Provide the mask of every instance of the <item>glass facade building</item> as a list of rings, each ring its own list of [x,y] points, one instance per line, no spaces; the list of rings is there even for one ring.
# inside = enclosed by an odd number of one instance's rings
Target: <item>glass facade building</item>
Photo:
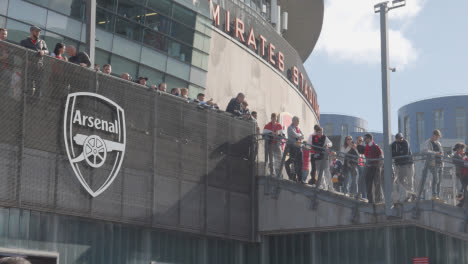
[[[350,134],[348,133],[355,132],[365,132],[367,129],[367,121],[361,118],[352,116],[336,114],[332,114],[322,113],[320,117],[320,124],[324,129],[324,133],[328,135],[337,135],[346,136]]]
[[[181,88],[185,87],[189,88],[191,97],[204,90],[210,45],[211,21],[207,16],[208,12],[197,12],[179,3],[168,0],[97,0],[96,23],[96,49],[95,62],[101,66],[108,63],[112,64],[112,74],[119,76],[126,71],[135,79],[140,76],[149,77],[148,84],[152,86],[166,81],[168,89],[175,87]],[[29,36],[29,25],[36,25],[44,29],[41,33],[50,50],[59,42],[75,46],[80,50],[84,50],[86,37],[85,0],[3,0],[0,4],[0,27],[8,28],[9,32],[8,40],[17,43]]]
[[[434,129],[439,129],[442,133],[441,144],[450,152],[452,146],[457,142],[462,142],[467,143],[467,116],[466,114],[468,95],[461,95],[459,96],[451,96],[441,97],[423,100],[411,103],[402,107],[398,110],[399,126],[399,131],[406,134],[414,154],[420,152],[420,145],[430,138]]]

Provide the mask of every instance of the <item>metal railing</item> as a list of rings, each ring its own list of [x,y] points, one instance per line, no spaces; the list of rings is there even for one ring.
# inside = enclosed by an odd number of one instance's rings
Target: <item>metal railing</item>
[[[364,202],[385,203],[384,191],[383,158],[373,159],[366,159],[363,155],[357,156],[309,144],[299,143],[294,146],[287,143],[287,139],[283,136],[263,135],[257,135],[259,153],[257,160],[257,175],[295,181],[312,187],[342,195],[350,199],[356,199]],[[391,199],[394,206],[409,202],[418,203],[423,200],[431,200],[449,205],[466,207],[468,203],[463,203],[464,193],[468,192],[465,185],[461,183],[463,169],[468,169],[468,161],[453,160],[453,154],[440,155],[425,153],[418,153],[413,155],[392,157],[393,163],[392,168],[393,174]],[[291,148],[302,150],[301,156],[306,151],[320,152],[322,156],[319,162],[312,156],[308,158],[309,165],[307,171],[301,170],[300,175],[307,173],[306,178],[297,177],[295,165],[300,163],[290,162],[286,164],[291,157],[290,152]],[[280,157],[276,161],[271,153],[272,148],[280,149],[280,153],[275,155]],[[276,140],[276,146],[272,146],[271,140]],[[373,195],[369,202],[369,194]],[[372,182],[372,187],[368,186]],[[286,169],[287,165],[291,167]]]

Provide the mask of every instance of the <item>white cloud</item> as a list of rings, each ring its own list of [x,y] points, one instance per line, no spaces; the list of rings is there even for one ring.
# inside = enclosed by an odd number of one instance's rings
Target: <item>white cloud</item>
[[[324,22],[321,35],[318,42],[316,50],[319,52],[325,52],[331,59],[350,61],[354,63],[360,63],[373,64],[380,63],[380,24],[379,15],[374,13],[373,7],[377,3],[382,1],[370,0],[326,0]],[[392,66],[396,66],[400,69],[416,60],[418,56],[417,50],[405,35],[403,29],[404,25],[410,23],[413,18],[420,12],[426,0],[407,0],[407,6],[389,11],[389,35],[390,59]]]

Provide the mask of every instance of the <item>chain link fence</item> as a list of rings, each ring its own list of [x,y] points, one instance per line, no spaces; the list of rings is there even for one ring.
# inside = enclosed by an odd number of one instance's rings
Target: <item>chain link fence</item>
[[[173,229],[242,240],[254,240],[254,188],[253,135],[255,127],[252,122],[236,119],[223,112],[204,108],[195,103],[164,93],[155,92],[138,84],[88,69],[47,56],[41,57],[35,53],[12,44],[2,42],[8,57],[1,60],[0,108],[0,205],[31,209],[112,221]],[[65,108],[68,94],[77,92],[87,92],[101,95],[115,102],[125,110],[126,134],[125,154],[120,172],[106,191],[94,198],[81,185],[74,172],[67,156],[64,134],[69,132],[64,127]],[[119,159],[116,152],[108,151],[103,167],[95,168],[81,162],[78,168],[93,191],[107,182],[115,161]],[[75,109],[81,109],[84,114],[105,120],[113,120],[113,113],[95,99],[76,101]],[[77,129],[78,133],[104,136],[104,132],[96,128],[84,127]],[[83,151],[80,147],[72,142],[72,150]]]

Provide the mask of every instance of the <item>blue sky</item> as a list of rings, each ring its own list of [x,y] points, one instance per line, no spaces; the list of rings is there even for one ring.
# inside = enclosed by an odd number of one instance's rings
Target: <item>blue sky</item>
[[[468,9],[468,0],[443,1],[431,0],[407,0],[407,6],[389,12],[390,46],[390,65],[398,68],[395,73],[390,72],[392,132],[397,133],[397,112],[400,107],[411,102],[430,97],[458,94],[468,94],[468,19],[465,14]],[[382,131],[381,83],[380,58],[379,16],[373,12],[373,4],[381,1],[367,0],[325,0],[325,12],[322,32],[314,51],[304,64],[317,92],[321,113],[339,113],[362,117],[368,121],[368,129],[374,131]]]

